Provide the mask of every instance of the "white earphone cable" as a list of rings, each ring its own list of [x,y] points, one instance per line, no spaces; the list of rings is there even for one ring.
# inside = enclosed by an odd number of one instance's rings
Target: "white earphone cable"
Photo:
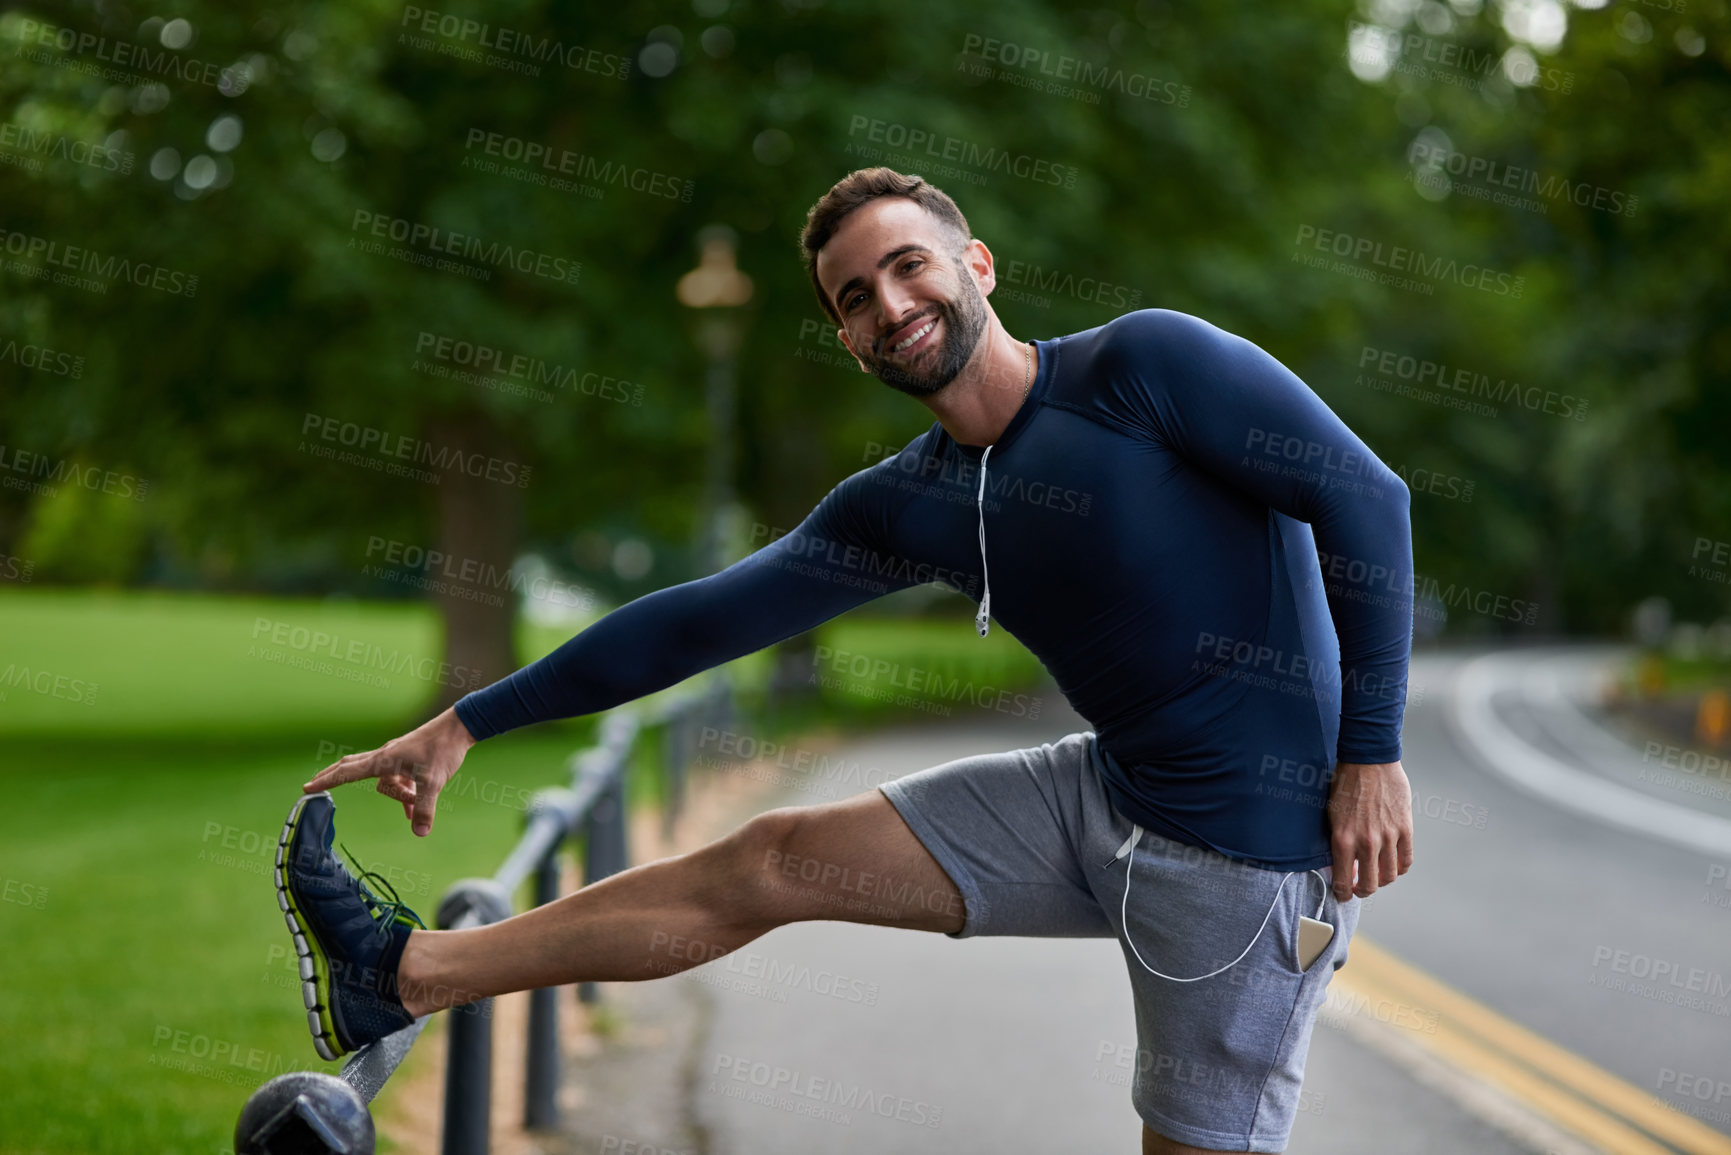
[[[980,467],[980,481],[977,497],[977,507],[979,519],[978,534],[982,565],[983,591],[975,621],[977,632],[981,638],[987,636],[989,629],[990,598],[989,579],[989,571],[987,567],[985,533],[983,511],[983,495],[986,487],[987,463],[992,446],[987,446],[981,458]]]
[[[1192,982],[1212,977],[1234,966],[1244,958],[1259,940],[1287,883],[1295,872],[1287,872],[1280,885],[1256,935],[1236,959],[1214,970],[1202,975],[1186,978],[1167,975],[1150,966],[1137,949],[1131,937],[1127,920],[1127,906],[1133,860],[1133,851],[1144,831],[1140,824],[1135,824],[1133,832],[1113,858],[1126,858],[1126,882],[1121,908],[1121,924],[1124,928],[1124,938],[1137,959],[1151,974],[1176,982]],[[1326,903],[1328,882],[1313,868],[1309,873],[1315,874],[1324,886],[1323,898],[1319,903],[1315,917],[1320,920]]]

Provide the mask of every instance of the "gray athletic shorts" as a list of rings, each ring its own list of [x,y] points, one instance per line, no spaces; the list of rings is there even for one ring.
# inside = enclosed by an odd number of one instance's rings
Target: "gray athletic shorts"
[[[951,936],[1117,937],[1123,949],[1133,987],[1138,1043],[1131,1079],[1133,1107],[1149,1128],[1173,1140],[1208,1149],[1278,1153],[1285,1148],[1294,1119],[1312,1030],[1332,973],[1343,965],[1362,902],[1337,903],[1328,886],[1308,869],[1287,874],[1232,861],[1215,852],[1145,832],[1126,859],[1114,859],[1135,825],[1112,808],[1102,782],[1099,749],[1090,731],[1039,746],[954,760],[878,786],[965,897],[965,926]],[[1298,969],[1297,940],[1300,915],[1319,916],[1335,927],[1334,938],[1307,970]],[[1181,983],[1153,975],[1140,961],[1175,979],[1203,975],[1238,957],[1255,940],[1242,961],[1211,978]],[[1125,942],[1124,893],[1127,859],[1133,876],[1126,920],[1134,949]]]

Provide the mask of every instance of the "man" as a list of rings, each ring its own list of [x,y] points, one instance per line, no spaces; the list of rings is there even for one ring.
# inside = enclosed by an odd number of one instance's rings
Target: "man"
[[[550,654],[377,750],[345,757],[313,778],[285,828],[280,900],[302,952],[310,1030],[330,1058],[439,1008],[528,987],[657,977],[693,964],[655,951],[672,934],[705,945],[690,958],[715,958],[791,921],[835,918],[946,933],[1118,937],[1132,978],[1140,1046],[1132,1102],[1144,1122],[1144,1152],[1282,1151],[1293,1120],[1313,1021],[1357,922],[1359,902],[1412,864],[1410,793],[1398,747],[1412,624],[1407,488],[1294,376],[1255,346],[1181,313],[1143,309],[1082,333],[1027,344],[1011,338],[985,300],[995,285],[994,261],[949,197],[922,180],[877,167],[848,174],[811,209],[802,240],[813,287],[861,367],[930,408],[938,422],[899,453],[840,482],[795,531],[715,575],[653,593],[618,609]],[[404,807],[418,836],[431,832],[437,796],[475,741],[536,721],[603,710],[797,634],[883,593],[934,580],[977,599],[982,636],[994,617],[1037,655],[1092,730],[1029,749],[957,759],[833,804],[770,810],[701,850],[632,869],[493,927],[455,932],[420,931],[399,902],[382,902],[331,858],[331,786],[369,777]],[[842,873],[893,879],[862,912],[835,905]],[[790,888],[775,865],[798,857],[840,868]]]

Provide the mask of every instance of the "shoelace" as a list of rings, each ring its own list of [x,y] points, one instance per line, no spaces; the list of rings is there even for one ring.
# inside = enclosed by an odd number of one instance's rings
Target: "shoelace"
[[[356,857],[345,845],[339,844],[343,853],[353,865],[355,872],[350,875],[357,893],[372,913],[375,920],[375,928],[381,937],[388,934],[388,928],[395,922],[412,922],[415,927],[425,930],[425,925],[416,913],[402,901],[388,880],[376,872],[364,869]],[[390,896],[388,901],[381,901],[369,888],[369,883]]]

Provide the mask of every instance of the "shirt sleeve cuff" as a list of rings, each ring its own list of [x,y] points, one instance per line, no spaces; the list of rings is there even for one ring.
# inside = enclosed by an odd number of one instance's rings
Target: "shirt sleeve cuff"
[[[1336,762],[1369,765],[1395,763],[1401,761],[1401,748],[1397,745],[1393,747],[1355,749],[1343,747],[1337,749]]]
[[[473,701],[476,693],[471,693],[458,700],[453,707],[454,712],[477,743],[494,735],[495,731],[488,726],[480,715],[478,707]]]

